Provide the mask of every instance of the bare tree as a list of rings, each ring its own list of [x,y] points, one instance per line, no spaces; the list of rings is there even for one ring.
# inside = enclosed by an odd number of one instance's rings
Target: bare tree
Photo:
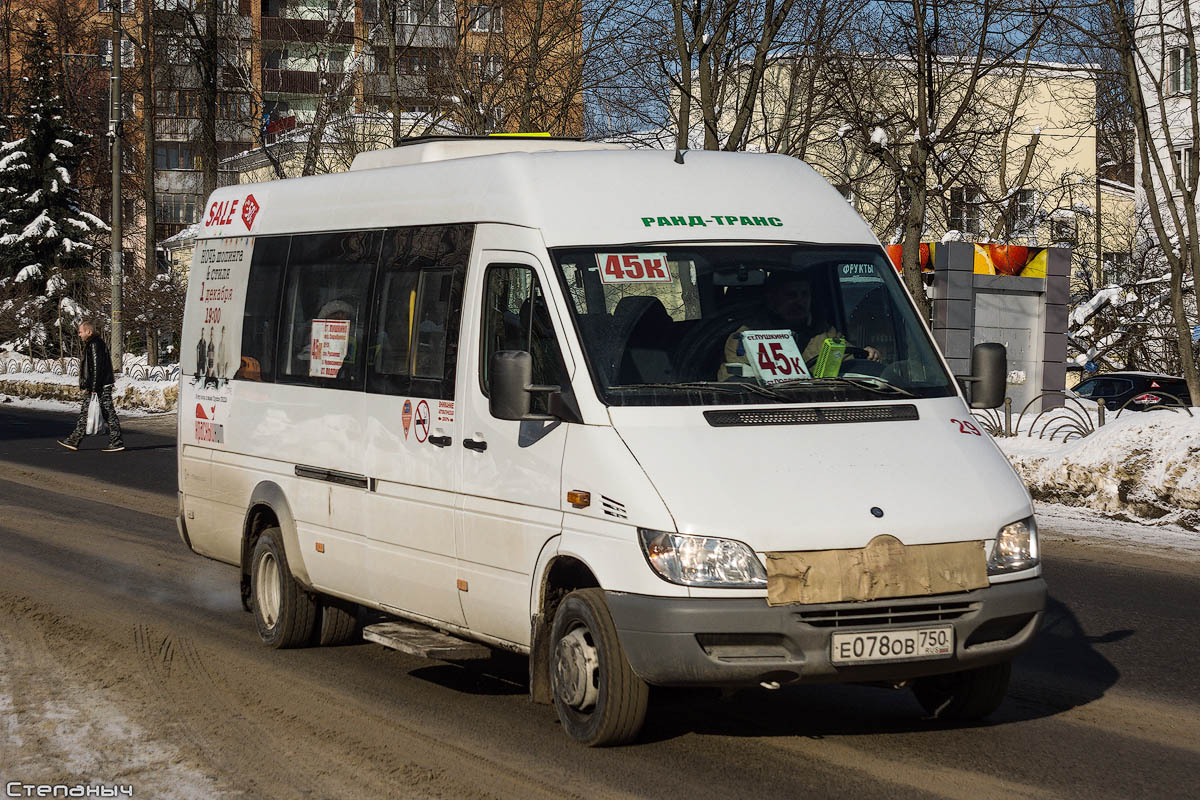
[[[777,49],[777,37],[788,21],[796,0],[712,0],[689,3],[684,0],[671,0],[675,62],[671,77],[679,96],[676,147],[688,147],[688,134],[694,114],[698,112],[703,128],[703,145],[705,149],[739,150],[744,148],[768,62]]]
[[[769,62],[761,84],[754,119],[751,125],[746,147],[790,155],[805,160],[827,150],[829,145],[836,142],[839,149],[845,144],[844,139],[834,136],[830,120],[837,118],[836,104],[828,88],[832,60],[838,57],[845,44],[845,31],[864,4],[865,0],[818,0],[795,7],[786,37],[779,37],[779,54]]]
[[[1146,3],[1135,12],[1119,0],[1105,0],[1107,32],[1118,43],[1125,88],[1131,100],[1137,144],[1139,194],[1149,218],[1149,234],[1158,245],[1157,255],[1166,265],[1169,277],[1169,302],[1173,317],[1180,365],[1193,399],[1200,396],[1200,381],[1190,323],[1196,312],[1195,290],[1200,273],[1200,220],[1196,210],[1200,149],[1194,143],[1200,142],[1200,96],[1195,78],[1197,66],[1196,15],[1192,0]]]
[[[144,212],[143,251],[143,272],[148,278],[157,274],[157,220],[155,190],[155,123],[156,117],[155,84],[154,80],[156,45],[154,38],[154,0],[142,0],[140,33],[143,46],[141,74],[143,156],[141,162]],[[148,325],[144,329],[147,364],[152,367],[158,363],[157,333]]]
[[[1170,300],[1170,275],[1164,275],[1162,262],[1153,239],[1147,236],[1149,213],[1143,207],[1136,215],[1121,222],[1118,234],[1128,242],[1129,258],[1113,261],[1102,272],[1078,271],[1072,289],[1071,327],[1068,339],[1069,347],[1079,354],[1078,361],[1113,370],[1136,368],[1153,365],[1156,370],[1176,374],[1183,370]]]
[[[1004,134],[1013,119],[991,105],[989,94],[980,91],[985,81],[1017,68],[1016,89],[1020,91],[1021,65],[1026,63],[1042,32],[1051,9],[1032,9],[1021,0],[913,0],[903,3],[873,4],[862,9],[850,32],[846,50],[836,59],[830,88],[837,100],[839,113],[846,123],[845,133],[879,161],[896,182],[901,211],[896,239],[903,245],[902,265],[907,286],[926,317],[930,312],[921,275],[919,249],[931,200],[957,185],[966,191],[968,203],[980,203],[973,154],[986,142]]]
[[[594,48],[604,46],[603,34],[616,5],[612,0],[588,3],[585,10],[582,0],[524,0],[505,6],[504,27],[506,57],[510,66],[508,71],[507,116],[519,131],[546,131],[562,135],[580,135],[583,125],[583,90],[590,77],[585,71],[585,65],[595,63],[599,55]]]
[[[20,76],[20,54],[21,46],[18,39],[19,33],[25,29],[27,22],[28,6],[15,0],[0,0],[0,120],[5,120],[13,114],[18,93],[17,88]]]
[[[436,43],[437,34],[433,29],[438,9],[437,3],[415,4],[410,0],[381,0],[378,21],[369,27],[365,47],[374,49],[370,65],[375,68],[366,72],[378,71],[381,64],[386,72],[386,94],[392,145],[396,146],[415,131],[412,117],[406,120],[404,99],[402,95],[401,64],[414,64],[427,75],[434,64],[434,57],[439,48],[418,47],[418,41],[427,45]],[[430,114],[428,122],[432,123],[434,114]],[[386,51],[379,51],[381,42]]]

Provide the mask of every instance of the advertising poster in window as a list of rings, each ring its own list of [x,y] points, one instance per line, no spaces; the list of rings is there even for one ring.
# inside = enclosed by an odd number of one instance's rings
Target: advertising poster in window
[[[188,421],[181,425],[185,441],[203,446],[224,445],[231,379],[240,367],[243,314],[246,290],[254,241],[250,236],[198,241],[189,276],[187,304],[180,357],[181,369],[180,413]]]
[[[348,353],[350,321],[338,319],[313,319],[312,324],[309,370],[310,377],[337,378]]]

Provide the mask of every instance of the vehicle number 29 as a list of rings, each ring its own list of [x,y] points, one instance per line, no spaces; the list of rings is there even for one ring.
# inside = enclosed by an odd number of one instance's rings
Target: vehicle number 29
[[[833,634],[831,658],[834,663],[842,663],[905,659],[910,659],[950,656],[953,651],[953,629],[949,627],[938,627],[912,630],[839,633]]]

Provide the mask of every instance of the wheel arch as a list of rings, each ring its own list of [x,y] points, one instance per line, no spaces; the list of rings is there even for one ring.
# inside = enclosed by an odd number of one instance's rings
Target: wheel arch
[[[555,612],[559,604],[570,592],[584,588],[602,588],[594,572],[588,564],[574,555],[557,553],[551,543],[557,540],[551,540],[544,549],[538,564],[544,563],[536,573],[535,591],[532,598],[531,639],[529,662],[530,695],[534,702],[548,704],[552,702],[550,678],[550,634]]]
[[[251,494],[244,520],[241,545],[241,589],[243,605],[249,611],[250,575],[251,561],[257,539],[265,529],[274,526],[280,529],[289,568],[295,579],[305,587],[311,589],[311,584],[301,551],[295,519],[282,488],[272,481],[261,481]]]

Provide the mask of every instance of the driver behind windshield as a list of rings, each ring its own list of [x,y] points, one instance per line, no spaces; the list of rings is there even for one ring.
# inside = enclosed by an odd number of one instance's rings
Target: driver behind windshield
[[[802,358],[807,362],[817,357],[825,340],[844,338],[836,328],[813,313],[811,281],[807,273],[774,270],[764,283],[764,303],[725,341],[724,358],[717,379],[723,381],[739,377],[728,370],[727,364],[750,363],[742,338],[742,332],[749,330],[790,330],[797,347],[801,349]],[[882,354],[875,347],[864,347],[868,360],[879,361]]]

